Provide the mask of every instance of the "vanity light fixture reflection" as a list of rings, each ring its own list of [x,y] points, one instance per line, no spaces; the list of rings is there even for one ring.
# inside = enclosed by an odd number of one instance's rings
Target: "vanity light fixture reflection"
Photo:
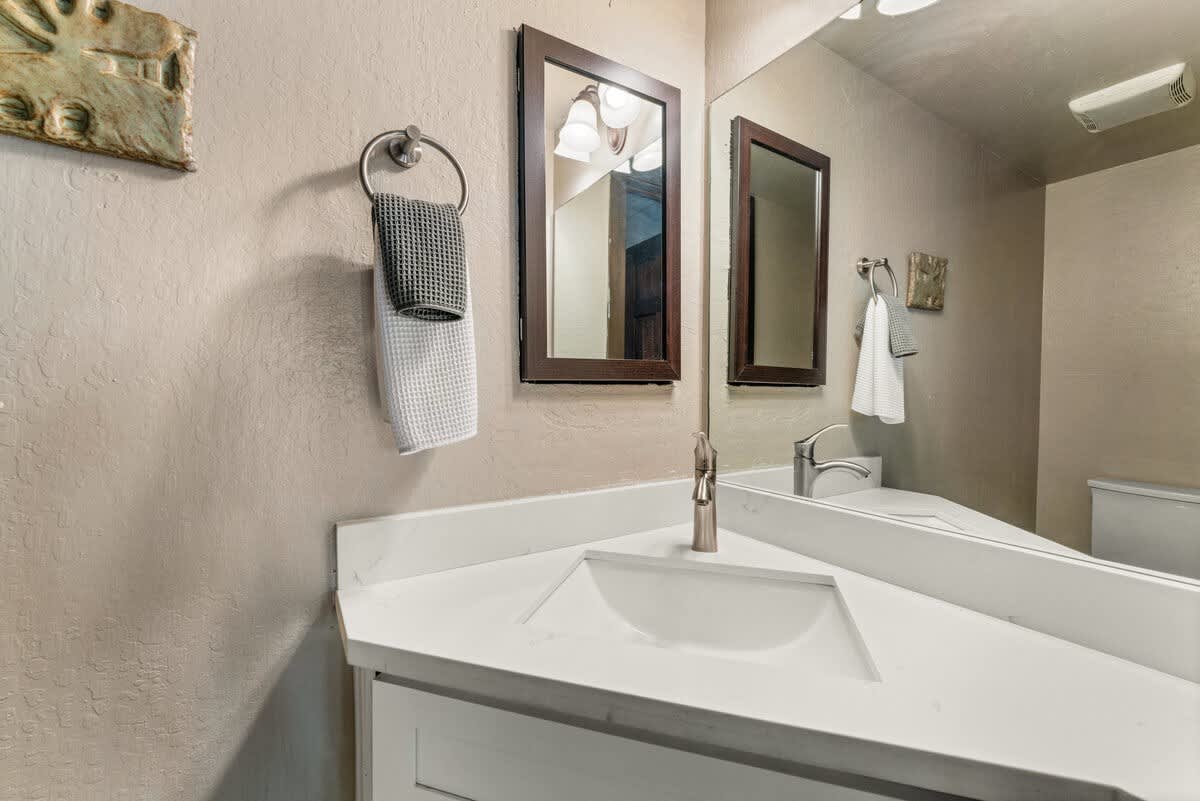
[[[641,103],[640,99],[620,87],[600,84],[598,90],[600,102],[600,115],[606,127],[618,129],[626,128],[636,120],[640,112]]]
[[[586,99],[578,98],[572,103],[565,123],[559,133],[559,142],[571,150],[588,154],[599,148],[601,140],[597,127],[597,116],[595,106]]]
[[[619,87],[602,83],[589,86],[579,93],[571,105],[565,123],[559,131],[555,155],[583,162],[591,162],[590,154],[599,149],[603,140],[600,130],[600,122],[604,124],[609,147],[613,153],[618,153],[624,148],[628,127],[637,120],[641,110],[641,100],[631,93]]]
[[[563,141],[560,134],[558,143],[553,153],[557,156],[574,160],[586,163],[590,163],[591,157],[589,153],[573,149],[567,146]]]
[[[914,12],[936,4],[939,0],[878,0],[877,9],[880,14],[891,16],[898,16]]]

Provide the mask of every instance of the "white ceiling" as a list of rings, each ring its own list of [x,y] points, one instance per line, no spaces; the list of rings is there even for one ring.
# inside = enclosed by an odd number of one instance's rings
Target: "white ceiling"
[[[1050,183],[1200,143],[1200,103],[1097,134],[1087,133],[1066,106],[1071,99],[1141,74],[1186,60],[1200,73],[1200,0],[949,0],[905,16],[889,17],[876,13],[873,0],[866,0],[861,21],[835,20],[813,38],[915,102],[968,133],[1033,177]]]

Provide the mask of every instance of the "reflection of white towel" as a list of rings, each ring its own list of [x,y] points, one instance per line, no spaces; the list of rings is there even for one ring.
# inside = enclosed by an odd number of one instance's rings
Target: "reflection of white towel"
[[[433,322],[407,317],[397,313],[390,301],[377,248],[374,288],[381,393],[400,453],[409,454],[470,438],[477,434],[477,393],[475,348],[469,286],[467,290],[465,314],[461,320]]]
[[[878,416],[881,421],[888,424],[903,423],[905,419],[904,398],[903,364],[901,360],[893,357],[889,347],[889,325],[887,309],[883,303],[872,298],[868,305],[851,408],[856,412],[869,416]]]

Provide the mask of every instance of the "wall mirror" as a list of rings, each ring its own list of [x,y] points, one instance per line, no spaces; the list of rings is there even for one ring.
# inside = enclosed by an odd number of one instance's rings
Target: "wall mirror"
[[[822,437],[815,459],[863,459],[871,478],[833,470],[808,488],[817,501],[922,526],[1084,560],[1097,559],[1181,581],[1200,580],[1200,338],[1197,201],[1200,196],[1200,2],[1154,0],[1096,4],[1093,0],[925,0],[911,3],[865,0],[710,104],[709,433],[722,458],[723,480],[794,494],[793,444],[833,422],[850,426]],[[737,257],[746,211],[738,199],[739,142],[729,134],[740,118],[828,156],[836,168],[837,184],[830,198],[824,386],[769,386],[738,381],[737,354],[756,365],[766,346],[760,324],[737,330],[744,266]],[[893,424],[851,411],[862,351],[855,331],[872,293],[855,266],[862,257],[890,261],[919,352],[902,359],[903,422]],[[948,258],[943,309],[905,308],[911,254]],[[777,311],[798,328],[813,305],[797,293]],[[893,295],[892,282],[882,269],[876,275],[879,295]],[[759,180],[758,151],[751,150],[751,195]],[[784,176],[794,163],[776,158],[771,172]],[[806,213],[792,217],[809,232],[812,218]]]
[[[680,378],[679,90],[525,25],[518,50],[521,145],[521,377],[528,382],[667,382]]]
[[[733,229],[731,238],[729,383],[817,386],[825,383],[826,296],[830,170],[830,158],[779,133],[739,116],[732,121],[731,148],[733,159],[730,194]]]

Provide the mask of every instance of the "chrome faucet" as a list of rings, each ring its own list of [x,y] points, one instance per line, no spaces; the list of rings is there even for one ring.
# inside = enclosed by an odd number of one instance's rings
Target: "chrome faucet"
[[[716,501],[717,454],[704,431],[692,435],[698,439],[695,451],[695,483],[692,498],[694,502],[694,524],[692,550],[697,552],[714,553],[718,550],[717,541]]]
[[[828,431],[841,428],[848,428],[848,424],[832,424],[804,439],[794,443],[794,494],[803,497],[811,498],[816,479],[823,472],[833,469],[842,469],[854,472],[864,478],[871,476],[871,471],[858,463],[841,460],[832,460],[818,463],[815,459],[815,448],[817,440]]]

